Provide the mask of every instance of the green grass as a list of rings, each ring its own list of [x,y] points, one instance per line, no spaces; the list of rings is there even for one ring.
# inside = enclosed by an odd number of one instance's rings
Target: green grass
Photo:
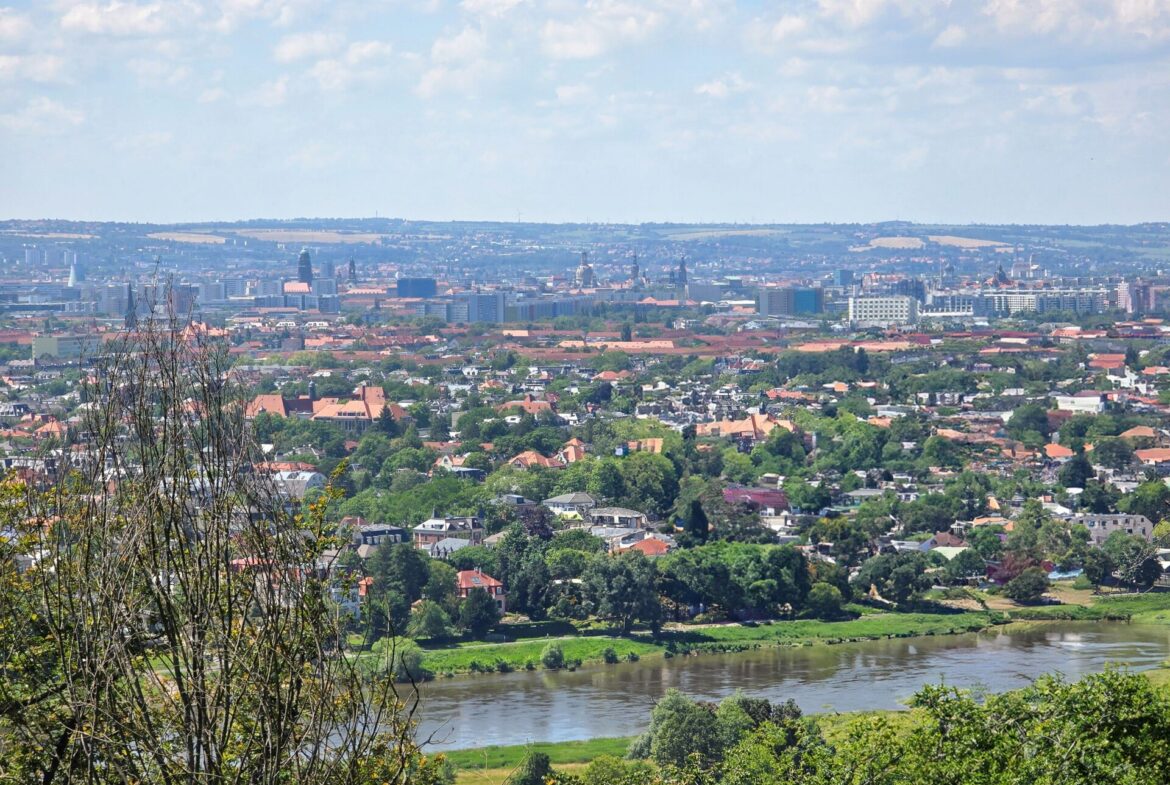
[[[623,661],[632,653],[638,657],[673,654],[731,652],[759,648],[902,637],[941,635],[978,631],[992,625],[991,615],[980,612],[948,614],[904,613],[884,613],[868,615],[849,621],[830,622],[815,620],[786,621],[748,625],[735,624],[697,627],[671,627],[655,638],[648,633],[636,633],[624,637],[590,634],[523,640],[504,643],[463,642],[424,650],[423,666],[437,675],[453,674],[496,669],[496,663],[502,661],[507,669],[522,670],[530,662],[539,670],[541,650],[553,639],[562,647],[566,661],[578,660],[584,663],[601,663],[606,648],[612,648]]]
[[[552,764],[586,763],[606,754],[623,758],[633,737],[618,737],[562,742],[540,742],[524,745],[501,746],[497,745],[474,749],[458,750],[442,753],[457,769],[500,769],[516,767],[530,751],[548,754]]]
[[[1170,624],[1170,593],[1147,593],[1135,595],[1106,595],[1096,598],[1092,607],[1106,609],[1115,613],[1129,613],[1132,623],[1155,624]]]

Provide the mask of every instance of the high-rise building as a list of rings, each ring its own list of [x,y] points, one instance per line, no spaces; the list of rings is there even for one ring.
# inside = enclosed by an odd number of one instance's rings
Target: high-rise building
[[[918,302],[915,298],[907,296],[875,296],[871,297],[850,297],[848,301],[848,319],[857,325],[889,326],[901,324],[912,324],[918,320]]]
[[[833,280],[834,286],[847,289],[852,287],[854,280],[854,275],[852,270],[848,269],[839,269],[835,271]]]
[[[409,277],[397,279],[397,297],[402,298],[427,298],[434,297],[437,292],[436,278],[416,277]]]
[[[313,280],[312,264],[310,254],[307,248],[302,248],[298,258],[297,273],[297,279],[299,282],[311,285]]]
[[[321,265],[321,278],[333,279],[336,277],[335,262],[330,258],[326,258]]]
[[[757,294],[757,310],[761,315],[774,316],[809,315],[824,313],[824,292],[821,288],[801,287],[761,287]]]

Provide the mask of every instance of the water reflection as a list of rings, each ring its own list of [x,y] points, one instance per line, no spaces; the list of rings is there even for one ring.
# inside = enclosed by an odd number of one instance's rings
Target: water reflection
[[[941,682],[962,687],[1000,691],[1019,687],[1042,673],[1060,672],[1071,678],[1102,670],[1110,662],[1138,670],[1158,666],[1170,653],[1170,629],[1122,624],[1056,623],[1039,628],[914,639],[896,639],[803,648],[768,649],[736,654],[648,660],[582,669],[576,672],[518,672],[431,682],[422,687],[423,733],[437,731],[447,749],[542,740],[555,741],[636,734],[644,727],[653,704],[667,689],[676,688],[696,697],[716,700],[737,690],[776,700],[794,698],[806,712],[897,709],[924,684]]]

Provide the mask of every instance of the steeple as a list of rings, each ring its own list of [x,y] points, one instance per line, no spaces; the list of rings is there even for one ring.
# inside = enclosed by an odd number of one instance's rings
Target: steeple
[[[131,331],[137,327],[137,307],[134,290],[134,284],[130,281],[127,285],[127,296],[126,300],[127,304],[126,311],[124,317],[124,328]]]

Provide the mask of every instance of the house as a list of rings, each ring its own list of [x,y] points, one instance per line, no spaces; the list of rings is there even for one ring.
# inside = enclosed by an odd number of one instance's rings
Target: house
[[[509,459],[507,463],[514,468],[527,470],[533,468],[563,468],[564,464],[555,458],[548,458],[533,450],[527,450]]]
[[[640,512],[630,509],[615,507],[607,507],[603,508],[592,508],[587,512],[592,525],[616,528],[646,528],[648,521],[647,516]]]
[[[454,537],[448,537],[420,548],[432,559],[445,560],[449,559],[451,555],[464,548],[469,547],[471,543],[467,540]]]
[[[696,432],[698,436],[720,437],[729,438],[746,447],[754,446],[766,440],[771,431],[778,427],[795,432],[795,426],[791,421],[778,419],[770,415],[753,414],[741,420],[724,420],[696,425]]]
[[[655,558],[665,555],[672,549],[671,545],[662,539],[653,537],[649,537],[632,544],[628,546],[619,548],[618,552],[633,551],[638,551],[649,558]]]
[[[583,514],[597,506],[598,500],[587,493],[576,492],[559,495],[545,500],[541,503],[555,514],[574,513]]]
[[[755,488],[737,488],[733,487],[722,490],[725,501],[732,505],[743,504],[760,511],[766,515],[775,515],[790,508],[786,493],[779,489]]]
[[[1074,525],[1083,525],[1088,529],[1092,545],[1100,546],[1114,531],[1123,531],[1128,535],[1140,537],[1148,542],[1153,540],[1153,523],[1143,515],[1115,514],[1102,514],[1086,513],[1063,516],[1065,520]]]
[[[504,586],[501,582],[478,569],[476,570],[465,570],[457,573],[457,592],[460,599],[466,599],[472,590],[479,589],[486,591],[496,602],[501,614],[506,612],[506,594]]]
[[[303,500],[310,491],[324,489],[326,485],[326,478],[323,474],[313,471],[277,471],[273,476],[278,488],[288,499]]]
[[[416,548],[424,549],[429,546],[448,538],[467,540],[470,545],[481,545],[483,541],[484,531],[482,523],[478,517],[472,516],[464,517],[432,518],[415,527],[412,531],[412,540]]]

